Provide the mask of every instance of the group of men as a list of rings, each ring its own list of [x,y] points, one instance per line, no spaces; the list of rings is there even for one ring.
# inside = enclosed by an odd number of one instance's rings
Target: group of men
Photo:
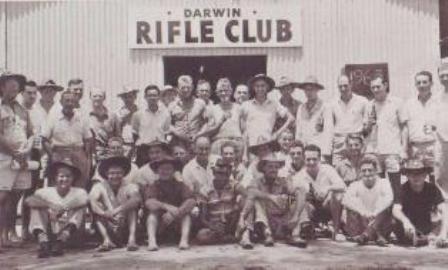
[[[191,76],[183,75],[178,78],[177,87],[149,85],[142,91],[145,104],[139,107],[136,102],[139,89],[124,87],[118,94],[124,105],[117,110],[109,110],[105,104],[107,92],[98,88],[90,89],[91,108],[82,104],[85,83],[80,79],[70,80],[66,89],[48,78],[39,85],[20,74],[4,72],[0,77],[0,250],[14,242],[35,239],[39,242],[38,257],[61,256],[70,243],[100,238],[97,251],[105,251],[124,246],[131,252],[145,244],[150,251],[157,251],[160,243],[178,241],[179,249],[189,249],[190,241],[202,245],[239,242],[244,249],[252,249],[257,242],[272,247],[278,240],[303,249],[313,239],[327,237],[337,241],[346,239],[364,245],[372,243],[383,246],[393,243],[404,245],[423,246],[433,242],[438,247],[447,247],[448,212],[445,200],[448,190],[448,124],[443,118],[448,109],[448,64],[442,63],[438,70],[440,82],[445,88],[437,95],[432,92],[433,78],[429,71],[418,72],[414,78],[417,95],[410,91],[408,100],[403,102],[389,93],[388,83],[381,74],[371,78],[370,87],[374,97],[371,101],[353,93],[349,76],[338,76],[339,96],[330,101],[324,101],[318,95],[324,88],[313,75],[298,83],[284,76],[277,82],[263,74],[256,75],[234,91],[228,78],[219,79],[214,90],[207,80],[199,80],[195,85]],[[23,197],[22,232],[19,238],[15,227],[18,203]],[[297,88],[304,91],[306,101],[302,103],[292,95]],[[59,101],[54,99],[59,92]]]

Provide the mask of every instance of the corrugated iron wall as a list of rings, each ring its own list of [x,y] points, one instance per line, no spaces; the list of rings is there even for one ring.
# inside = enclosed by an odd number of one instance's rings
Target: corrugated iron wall
[[[163,55],[219,55],[264,54],[268,56],[267,71],[274,79],[282,75],[288,75],[299,80],[310,74],[316,74],[329,91],[322,93],[327,99],[336,93],[336,78],[345,64],[388,62],[391,88],[397,96],[406,97],[413,88],[413,76],[418,70],[425,69],[435,71],[440,58],[439,45],[439,21],[438,0],[247,0],[227,0],[228,3],[249,6],[269,4],[285,4],[289,2],[300,1],[302,7],[304,40],[302,48],[262,48],[155,50],[130,50],[127,46],[127,11],[129,6],[194,6],[209,5],[210,1],[149,0],[141,1],[112,0],[108,1],[20,2],[9,2],[0,4],[0,61],[6,56],[9,69],[22,72],[39,81],[45,77],[51,77],[64,84],[72,77],[82,77],[88,86],[100,86],[112,94],[125,84],[143,87],[150,83],[163,84]],[[6,50],[4,46],[4,27],[7,31]],[[116,97],[108,101],[117,104]],[[215,4],[226,2],[215,0]],[[5,25],[5,9],[7,21]]]

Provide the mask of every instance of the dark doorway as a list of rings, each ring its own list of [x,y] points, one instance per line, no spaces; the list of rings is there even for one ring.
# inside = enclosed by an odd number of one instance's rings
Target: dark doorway
[[[448,0],[439,0],[439,8],[440,14],[439,15],[440,22],[440,40],[441,58],[448,57]]]
[[[251,76],[261,73],[266,73],[266,63],[267,57],[264,55],[254,55],[252,56],[200,56],[202,57],[190,56],[186,57],[170,56],[164,57],[165,84],[177,85],[177,77],[183,74],[191,75],[195,83],[200,79],[208,80],[211,84],[213,89],[215,89],[216,83],[219,78],[225,77],[229,78],[234,88],[239,83],[246,83]]]

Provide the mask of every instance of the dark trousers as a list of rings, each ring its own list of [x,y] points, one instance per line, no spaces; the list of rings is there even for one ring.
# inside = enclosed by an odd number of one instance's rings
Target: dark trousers
[[[392,229],[391,226],[391,209],[386,209],[375,217],[374,219],[369,219],[362,217],[359,213],[349,210],[347,212],[347,223],[344,228],[348,235],[352,237],[362,234],[366,234],[370,240],[375,240],[377,235],[380,235],[386,238],[390,233]]]
[[[43,179],[40,178],[40,174],[41,168],[38,170],[32,171],[31,174],[31,188],[25,191],[23,197],[24,195],[24,200],[30,196],[33,195],[36,190],[43,187],[43,183],[44,183]],[[22,213],[22,225],[24,229],[24,231],[28,232],[29,223],[30,219],[30,209],[26,203],[23,204]],[[32,149],[31,152],[31,160],[40,162],[41,158],[40,150],[36,149]]]

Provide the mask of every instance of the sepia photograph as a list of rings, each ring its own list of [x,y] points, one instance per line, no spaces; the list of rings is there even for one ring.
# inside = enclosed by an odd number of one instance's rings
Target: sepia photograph
[[[448,269],[448,0],[36,0],[32,1],[0,0],[0,270],[184,269],[201,270],[279,270],[314,269],[331,270],[387,270]]]

